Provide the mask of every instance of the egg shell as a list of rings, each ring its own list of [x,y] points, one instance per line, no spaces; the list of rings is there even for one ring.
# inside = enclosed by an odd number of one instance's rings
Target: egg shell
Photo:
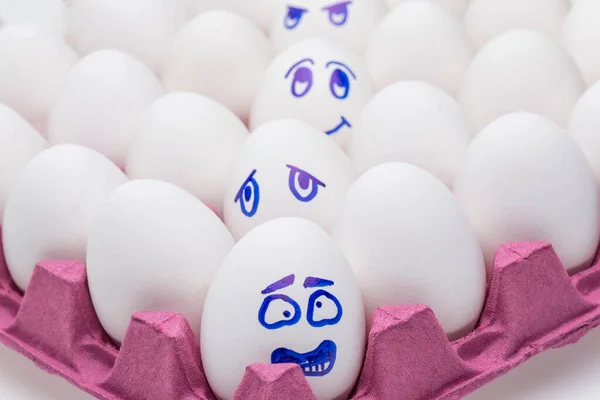
[[[576,104],[572,111],[568,125],[568,132],[579,145],[585,154],[594,172],[597,181],[600,185],[600,135],[597,134],[600,132],[600,115],[598,111],[600,108],[600,81],[591,86]]]
[[[0,219],[2,218],[8,195],[16,178],[33,157],[49,145],[46,141],[27,121],[12,109],[0,103]]]
[[[408,164],[394,162],[379,165],[364,173],[349,190],[342,204],[333,234],[350,263],[361,288],[367,317],[369,321],[376,308],[389,305],[426,304],[432,309],[449,337],[455,339],[470,332],[478,320],[485,298],[486,269],[477,238],[464,214],[449,189],[428,172]]]
[[[422,80],[435,85],[453,95],[457,92],[473,55],[471,45],[465,30],[460,22],[445,12],[435,3],[420,1],[411,1],[399,5],[382,20],[373,33],[366,54],[366,62],[375,84],[379,90],[397,81],[406,80]]]
[[[134,180],[116,188],[100,206],[90,229],[87,251],[87,272],[91,297],[100,322],[110,336],[118,342],[122,342],[133,312],[179,312],[186,317],[194,333],[199,336],[201,316],[204,298],[217,269],[234,244],[233,238],[219,218],[199,200],[184,190],[169,183],[156,180]]]
[[[255,229],[236,244],[221,266],[206,297],[202,319],[201,344],[203,366],[212,389],[220,399],[231,399],[247,366],[253,363],[294,362],[301,365],[308,382],[318,399],[346,399],[361,369],[365,342],[365,322],[361,294],[347,260],[331,237],[315,224],[298,218],[283,218],[268,222]],[[306,372],[310,360],[325,367],[320,371]]]
[[[552,120],[562,126],[566,125],[571,110],[585,89],[584,82],[574,62],[567,51],[550,38],[536,31],[521,29],[512,29],[494,38],[483,47],[474,59],[466,74],[460,97],[468,122],[477,133],[494,120],[508,113],[519,111],[525,111],[539,114]]]
[[[143,114],[128,156],[126,170],[129,177],[133,179],[151,178],[167,181],[187,190],[201,200],[219,215],[223,215],[223,205],[226,187],[230,180],[234,164],[249,133],[243,123],[230,111],[222,105],[211,99],[200,95],[182,92],[169,94],[157,100]]]
[[[597,187],[593,172],[584,154],[564,130],[548,119],[532,113],[511,113],[496,120],[483,130],[472,142],[464,165],[455,182],[454,193],[468,216],[479,238],[488,269],[492,268],[494,253],[502,243],[544,240],[551,243],[566,269],[572,272],[582,267],[587,267],[595,254],[600,236],[600,206]]]
[[[597,22],[597,18],[600,13],[600,3],[594,0],[580,0],[574,3],[566,17],[562,28],[561,37],[561,42],[573,57],[583,75],[588,87],[600,79],[600,57],[595,50],[600,44],[600,27]]]
[[[45,32],[40,28],[33,25],[9,25],[0,30],[0,101],[12,108],[25,118],[37,129],[44,133],[47,115],[50,108],[62,90],[64,82],[70,69],[77,61],[77,54],[57,36]]]
[[[431,0],[438,5],[447,12],[454,17],[458,18],[462,18],[468,6],[470,0]],[[399,5],[410,0],[386,0],[387,4],[389,5],[390,9],[393,9]],[[427,0],[425,1],[431,1]]]
[[[536,30],[553,38],[558,38],[565,17],[570,7],[569,0],[530,0],[526,1],[514,0],[471,0],[465,16],[465,27],[474,44],[479,47],[498,35],[513,28],[523,28]]]
[[[188,0],[129,0],[125,1],[117,0],[70,0],[67,6],[67,36],[69,41],[80,54],[85,55],[98,50],[109,49],[120,50],[131,54],[157,73],[162,71],[175,35],[186,22]]]
[[[189,11],[191,18],[195,18],[198,14],[217,9],[222,9],[239,14],[250,20],[257,25],[264,31],[268,31],[280,0],[259,0],[255,1],[241,0],[190,0],[190,7]]]
[[[120,166],[124,166],[126,157],[134,134],[134,128],[142,112],[157,98],[163,94],[164,90],[158,78],[143,64],[128,54],[115,50],[100,50],[85,57],[69,72],[64,89],[50,111],[48,121],[48,138],[51,144],[71,143],[80,144],[100,152]]]
[[[255,25],[239,15],[223,10],[217,10],[201,14],[190,22],[178,33],[163,77],[166,88],[170,91],[191,91],[208,96],[223,104],[242,119],[247,120],[252,100],[258,88],[260,79],[273,57],[273,49],[266,35]]]
[[[308,38],[318,36],[336,41],[360,55],[364,53],[372,33],[378,24],[388,11],[386,4],[383,0],[359,0],[334,2],[327,0],[296,0],[291,3],[280,2],[271,23],[270,36],[278,52],[282,52],[293,44]]]
[[[109,160],[93,150],[78,145],[66,144],[52,147],[39,153],[24,169],[15,181],[9,195],[4,213],[2,235],[5,256],[9,270],[14,282],[25,291],[37,262],[48,260],[69,260],[85,262],[86,247],[90,226],[99,206],[113,189],[127,181],[127,177]]]
[[[328,135],[343,148],[347,148],[352,128],[361,111],[372,95],[372,85],[366,68],[361,59],[337,43],[324,38],[310,38],[292,46],[275,58],[265,73],[253,104],[250,125],[253,130],[270,121],[285,118],[299,119],[309,123]]]
[[[346,191],[356,178],[356,171],[349,157],[323,134],[306,123],[294,120],[279,120],[264,125],[252,133],[244,145],[234,168],[233,174],[226,191],[224,206],[224,217],[226,224],[237,240],[253,228],[264,222],[281,217],[301,217],[316,222],[327,230],[331,229],[338,207]]]
[[[37,0],[0,0],[0,29],[4,22],[8,24],[31,24],[39,26],[45,31],[59,35],[64,35],[64,4],[62,0],[47,0],[40,2]]]
[[[447,185],[451,187],[458,169],[464,158],[472,136],[463,117],[460,105],[450,96],[433,85],[420,81],[404,81],[395,83],[378,92],[365,107],[352,134],[352,144],[349,154],[359,171],[363,172],[379,164],[393,161],[404,162],[418,166],[431,172]]]

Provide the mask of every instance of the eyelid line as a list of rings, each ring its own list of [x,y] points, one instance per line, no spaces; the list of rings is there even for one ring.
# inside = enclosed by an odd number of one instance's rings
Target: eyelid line
[[[295,68],[302,64],[306,62],[310,62],[313,66],[314,65],[314,61],[313,60],[309,58],[304,58],[306,59],[303,59],[294,64],[287,72],[285,76],[285,78],[288,78],[289,76]]]
[[[255,171],[254,169],[250,175],[249,175],[241,186],[234,200],[234,202],[238,202],[240,200],[243,190],[249,182],[251,182],[257,172],[256,168]]]
[[[328,11],[332,8],[338,6],[350,4],[353,2],[351,0],[349,1],[343,1],[331,4],[322,8],[321,10],[324,11]]]
[[[325,188],[326,188],[326,184],[321,181],[313,175],[299,168],[292,165],[285,165],[293,171],[300,172],[306,174],[312,179],[319,185]]]
[[[327,68],[332,65],[336,65],[344,67],[352,76],[356,81],[357,78],[355,74],[350,67],[349,67],[345,64],[341,62],[335,61],[329,61],[326,65]]]

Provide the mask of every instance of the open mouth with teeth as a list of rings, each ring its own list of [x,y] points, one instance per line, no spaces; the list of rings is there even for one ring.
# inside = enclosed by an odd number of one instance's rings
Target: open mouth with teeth
[[[347,127],[351,128],[352,126],[348,120],[343,116],[341,116],[341,120],[339,124],[334,128],[324,132],[328,135],[332,135],[336,133],[345,127]]]
[[[273,351],[271,355],[271,364],[284,363],[294,363],[299,365],[302,369],[305,376],[323,376],[328,374],[333,368],[335,363],[337,350],[336,345],[332,340],[325,340],[314,350],[303,354],[295,352],[286,348],[279,348]]]

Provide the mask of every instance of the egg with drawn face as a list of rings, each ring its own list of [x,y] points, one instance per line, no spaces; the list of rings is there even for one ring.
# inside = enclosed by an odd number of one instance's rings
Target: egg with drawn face
[[[382,0],[289,0],[280,2],[271,26],[271,38],[277,50],[282,51],[291,45],[306,38],[316,36],[327,37],[338,41],[359,54],[365,50],[371,33],[388,11],[387,7]]]
[[[365,320],[361,294],[347,260],[333,239],[312,222],[297,218],[283,218],[268,222],[253,230],[235,245],[219,269],[207,295],[203,311],[201,335],[202,362],[210,385],[218,398],[231,399],[248,365],[255,363],[269,364],[294,363],[299,364],[317,399],[332,399],[347,398],[361,369],[365,342]]]
[[[231,179],[225,193],[224,207],[224,221],[237,240],[256,226],[272,219],[284,217],[302,217],[317,223],[327,230],[331,230],[340,203],[349,187],[356,179],[356,171],[349,157],[320,131],[303,122],[295,120],[281,120],[268,123],[253,132],[246,141],[236,162]]]
[[[345,149],[348,145],[351,130],[358,116],[372,95],[371,82],[363,62],[351,52],[340,45],[323,38],[311,38],[292,46],[273,61],[265,73],[251,110],[250,124],[253,129],[269,121],[285,118],[299,119],[309,123],[320,130]]]

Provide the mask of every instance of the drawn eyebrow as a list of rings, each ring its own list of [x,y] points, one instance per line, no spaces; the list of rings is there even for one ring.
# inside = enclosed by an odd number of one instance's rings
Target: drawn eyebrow
[[[294,285],[293,284],[295,280],[295,276],[296,275],[292,274],[290,275],[285,277],[278,281],[273,283],[266,288],[260,293],[264,295],[272,293],[276,291],[292,285]]]
[[[251,173],[246,179],[242,185],[241,185],[240,189],[236,195],[235,199],[233,200],[237,203],[241,198],[243,190],[249,182],[251,182],[253,178],[257,171],[256,169],[251,172]]]
[[[330,65],[337,65],[343,67],[351,74],[354,79],[357,79],[356,76],[352,70],[345,64],[341,62],[335,61],[331,61],[326,64],[327,69]]]
[[[285,76],[285,78],[288,78],[291,73],[295,68],[301,64],[306,62],[310,62],[313,66],[314,65],[314,61],[313,60],[309,58],[304,58],[306,59],[303,59],[294,64],[287,72]]]
[[[339,6],[347,5],[348,4],[352,4],[352,2],[351,0],[349,1],[341,1],[331,4],[328,6],[322,7],[321,11],[328,11],[333,8]]]
[[[304,282],[303,286],[306,288],[325,287],[334,285],[333,281],[315,277],[307,277]]]

